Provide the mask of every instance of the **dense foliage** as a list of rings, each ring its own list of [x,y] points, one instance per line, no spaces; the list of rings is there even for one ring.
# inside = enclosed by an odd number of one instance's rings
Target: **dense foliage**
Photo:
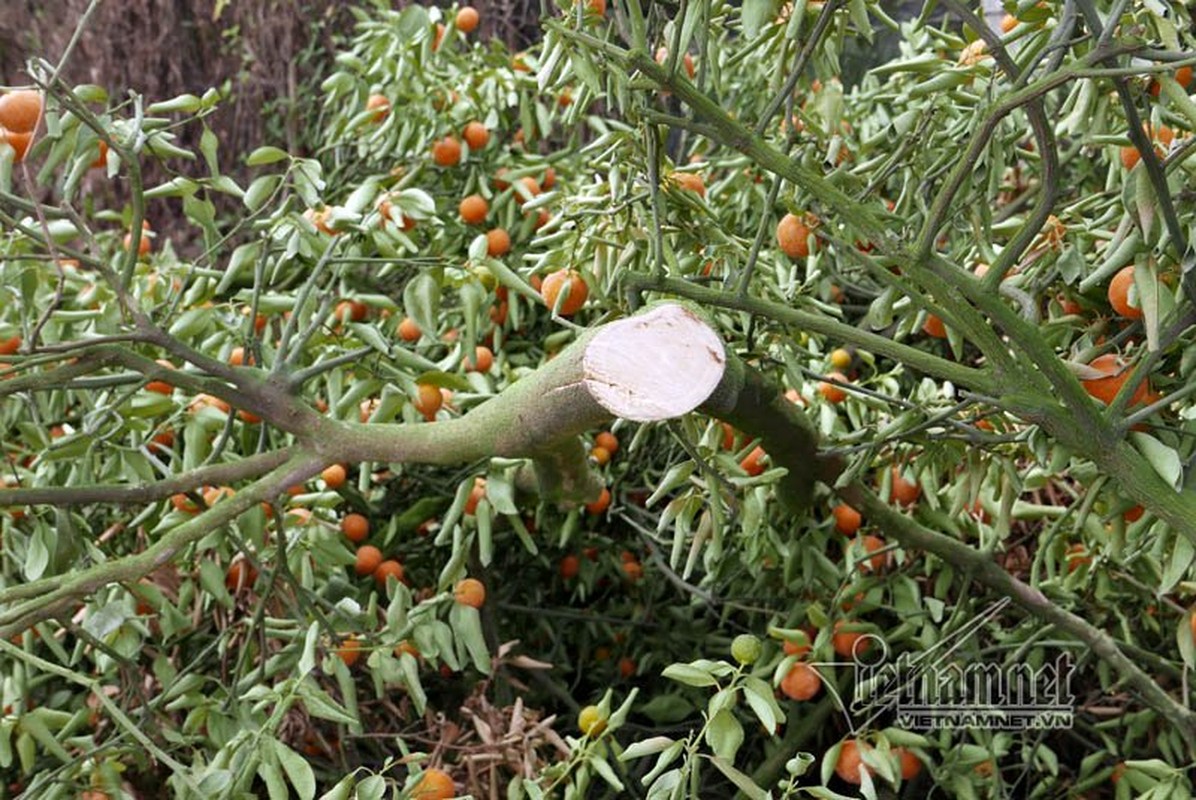
[[[593,0],[548,14],[542,43],[519,54],[472,36],[469,12],[420,7],[360,10],[358,29],[306,113],[324,146],[304,158],[273,146],[229,154],[205,125],[220,92],[155,101],[60,84],[50,64],[31,65],[46,102],[31,149],[15,128],[1,166],[0,418],[7,460],[0,573],[0,771],[10,795],[301,797],[616,796],[1191,797],[1196,495],[1191,489],[1193,348],[1187,183],[1195,170],[1191,38],[1179,3],[1013,2],[1001,31],[988,31],[963,3],[943,2],[947,17],[894,22],[876,1],[614,4]],[[534,374],[580,334],[664,297],[688,302],[820,432],[822,478],[808,507],[792,499],[770,457],[794,432],[780,426],[757,441],[706,415],[593,432],[584,443],[604,494],[548,503],[525,492],[519,458],[477,458],[449,423]],[[917,731],[882,701],[861,713],[854,660],[880,651],[948,664],[1038,669],[1068,654],[1074,725],[1017,731],[986,725]],[[845,87],[840,58],[883,31],[901,36],[900,56]],[[508,424],[552,440],[541,419],[514,410]],[[194,237],[172,243],[153,229],[181,216]],[[144,188],[139,164],[152,160],[176,177]],[[176,146],[179,129],[200,130],[198,153]],[[256,174],[244,187],[224,173],[243,160]],[[217,215],[216,195],[244,205],[237,219]],[[105,207],[108,183],[129,194],[129,203]],[[347,441],[365,452],[318,460]],[[368,456],[394,441],[392,461]]]

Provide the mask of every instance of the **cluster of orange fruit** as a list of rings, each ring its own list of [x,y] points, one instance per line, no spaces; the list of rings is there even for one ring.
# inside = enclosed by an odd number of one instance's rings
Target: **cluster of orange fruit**
[[[871,776],[875,774],[874,768],[865,763],[863,754],[871,754],[874,749],[869,743],[859,738],[845,739],[841,744],[835,766],[835,772],[838,777],[849,784],[858,785],[862,783],[861,771],[866,772]],[[895,747],[890,750],[890,755],[894,760],[902,780],[908,781],[916,777],[923,770],[923,764],[916,754],[904,747]]]
[[[835,530],[843,535],[855,537],[851,542],[850,549],[863,552],[868,555],[860,562],[860,569],[865,572],[880,571],[888,565],[889,553],[882,552],[887,544],[882,538],[873,534],[857,535],[862,523],[862,515],[848,504],[839,504],[832,509]],[[907,485],[917,485],[906,481],[895,473],[893,477],[894,483],[901,481],[903,491],[909,491]]]
[[[619,448],[618,438],[611,432],[603,431],[595,436],[594,443],[590,450],[590,457],[594,462],[600,466],[608,464]]]
[[[588,299],[589,287],[577,270],[563,268],[544,276],[532,276],[532,285],[540,294],[546,306],[566,318],[580,311]],[[474,120],[465,125],[459,137],[451,133],[433,143],[430,153],[433,163],[448,170],[461,164],[463,152],[462,139],[472,153],[483,151],[492,140],[491,131],[480,121]],[[513,187],[513,199],[519,206],[556,186],[556,172],[547,166],[540,181],[531,176],[524,176],[512,181],[505,178],[506,168],[500,168],[493,178],[493,189],[501,192]],[[490,214],[490,203],[483,195],[476,192],[461,198],[457,210],[460,220],[467,225],[484,225]],[[384,195],[378,202],[381,224],[395,223],[408,232],[416,227],[416,221],[398,211],[390,195]],[[512,246],[511,234],[504,228],[494,227],[486,231],[487,256],[500,258],[510,253]],[[371,95],[366,108],[375,111],[375,120],[385,119],[391,104],[383,95]],[[401,339],[413,343],[420,340],[422,333],[414,321],[404,318],[398,330]],[[491,312],[491,320],[500,325],[506,320],[506,287],[499,287],[498,305]],[[309,209],[307,213],[319,231],[331,234],[335,232],[324,222],[328,209],[319,212]],[[539,209],[535,228],[541,228],[550,218],[546,209]],[[700,178],[690,176],[697,179],[699,191],[704,192]],[[488,367],[479,366],[478,371],[488,371]]]
[[[890,554],[885,550],[886,542],[879,536],[871,534],[859,535],[863,522],[862,513],[844,502],[833,506],[831,514],[835,531],[852,538],[850,547],[862,551],[863,557],[859,564],[860,569],[866,572],[879,571],[888,566]],[[822,679],[816,668],[802,659],[793,664],[782,680],[779,689],[786,697],[800,701],[812,699],[821,691]],[[835,623],[831,638],[832,650],[842,658],[849,659],[866,651],[870,643],[863,641],[866,634],[849,628],[849,621],[841,620]],[[895,466],[891,468],[889,500],[908,507],[920,498],[921,488],[916,482],[906,479],[899,468]],[[809,653],[814,632],[810,630],[796,640],[783,641],[784,654],[803,658]],[[845,603],[843,608],[850,609],[850,603]]]
[[[629,550],[625,550],[620,553],[621,569],[625,579],[632,583],[638,582],[643,576],[644,572],[643,567],[637,556]]]
[[[478,609],[484,605],[486,597],[485,585],[475,578],[466,578],[457,582],[452,592],[455,603]],[[349,667],[354,666],[360,658],[364,645],[363,639],[356,636],[348,636],[333,652]],[[402,641],[395,648],[395,656],[400,657],[406,653],[418,658],[420,654],[417,648],[408,641]],[[357,574],[362,574],[359,568]]]
[[[783,654],[799,658],[782,679],[778,689],[787,697],[799,701],[809,700],[818,695],[822,685],[822,678],[816,668],[804,659],[810,654],[812,641],[816,633],[813,628],[805,629],[796,637],[782,641]],[[840,658],[851,659],[867,652],[870,646],[866,633],[848,628],[851,623],[840,619],[833,626],[831,640],[832,649]]]
[[[820,395],[828,402],[834,404],[842,403],[848,396],[847,390],[843,388],[842,384],[848,384],[852,382],[846,371],[850,368],[854,360],[850,351],[845,348],[837,348],[831,352],[828,359],[833,370],[827,374],[827,379],[819,383],[817,387]]]
[[[1175,131],[1167,125],[1160,125],[1154,128],[1148,125],[1144,125],[1144,130],[1148,138],[1156,143],[1154,150],[1157,157],[1163,159],[1175,139]],[[1120,160],[1126,170],[1131,170],[1140,162],[1142,154],[1135,145],[1131,144],[1120,147]],[[1190,81],[1191,71],[1188,67],[1188,76]]]
[[[346,539],[358,546],[356,552],[355,573],[360,577],[373,577],[379,587],[385,589],[389,579],[393,578],[397,581],[402,581],[405,573],[402,563],[396,559],[386,559],[378,547],[368,544],[362,544],[369,536],[371,528],[368,518],[359,513],[349,513],[342,518],[340,528]]]
[[[581,565],[580,558],[576,555],[571,553],[562,557],[558,566],[558,571],[561,577],[566,580],[570,580],[576,577],[580,573]],[[586,559],[591,562],[597,562],[599,557],[599,548],[594,546],[587,546],[582,552]]]
[[[627,581],[631,583],[637,583],[643,576],[643,566],[636,554],[628,550],[623,550],[620,554],[620,570]],[[577,577],[581,570],[581,559],[577,554],[569,553],[562,557],[558,564],[558,573],[564,581],[569,581]],[[589,562],[596,562],[599,557],[599,551],[597,547],[586,547],[582,553]]]
[[[208,486],[200,489],[200,494],[206,507],[211,507],[221,500],[235,496],[235,490],[227,486],[214,487]],[[198,514],[201,509],[186,493],[180,492],[171,496],[170,501],[175,510],[188,514]]]
[[[817,669],[805,659],[810,652],[813,632],[806,630],[795,638],[782,642],[784,655],[798,658],[782,679],[779,686],[781,693],[789,698],[800,702],[812,699],[821,692],[823,678]],[[836,774],[846,782],[857,785],[863,782],[860,773],[861,766],[870,775],[874,774],[873,768],[865,764],[860,754],[861,750],[870,751],[872,747],[860,739],[848,739],[841,744],[835,768]],[[840,657],[849,658],[867,649],[867,643],[860,644],[860,639],[865,634],[840,629],[842,622],[836,624],[832,640],[833,649]],[[898,761],[900,775],[903,780],[910,780],[920,774],[923,764],[914,753],[905,748],[900,747],[891,749],[892,757]]]

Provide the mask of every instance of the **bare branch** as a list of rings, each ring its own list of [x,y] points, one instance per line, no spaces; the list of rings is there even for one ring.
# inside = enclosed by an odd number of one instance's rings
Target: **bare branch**
[[[64,612],[73,601],[91,594],[108,584],[134,582],[171,561],[186,547],[263,501],[272,499],[288,487],[306,480],[319,472],[327,464],[321,457],[302,450],[260,480],[169,532],[142,552],[64,575],[60,575],[0,590],[0,636],[7,639],[37,623]]]
[[[238,461],[198,468],[155,483],[139,485],[102,485],[61,487],[0,489],[0,506],[39,505],[69,506],[96,503],[131,504],[146,504],[167,498],[175,494],[191,491],[203,486],[233,483],[260,475],[285,463],[293,455],[290,447],[250,456]]]

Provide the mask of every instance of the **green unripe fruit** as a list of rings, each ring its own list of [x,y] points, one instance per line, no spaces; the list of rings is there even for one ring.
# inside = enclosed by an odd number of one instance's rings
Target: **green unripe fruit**
[[[749,665],[758,660],[761,654],[761,642],[756,636],[749,634],[742,634],[734,638],[731,647],[731,654],[736,661],[743,665]]]

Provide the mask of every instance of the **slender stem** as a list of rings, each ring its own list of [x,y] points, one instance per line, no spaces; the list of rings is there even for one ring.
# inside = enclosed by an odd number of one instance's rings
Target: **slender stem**
[[[741,297],[745,297],[769,228],[769,223],[772,218],[770,213],[760,214],[760,220],[757,226],[756,234],[739,282],[738,293]],[[765,205],[765,209],[773,209],[777,200],[782,180],[774,176]]]
[[[287,365],[291,340],[295,333],[300,315],[325,268],[333,257],[339,237],[333,237],[312,269],[308,278],[300,290],[294,304],[292,314],[285,324],[277,351],[274,372],[279,373]],[[316,316],[317,323],[322,322],[322,318]]]
[[[294,391],[307,382],[320,375],[345,365],[357,362],[376,351],[373,347],[365,346],[347,353],[322,361],[288,376],[287,383]]]
[[[783,177],[808,193],[826,208],[832,209],[861,233],[864,239],[878,243],[889,241],[888,232],[873,209],[858,203],[824,176],[790,158],[737,120],[733,119],[711,98],[701,91],[680,71],[670,73],[656,63],[646,51],[636,50],[628,51],[585,33],[560,27],[561,35],[598,50],[624,69],[637,71],[662,88],[670,91],[682,102],[692,108],[697,117],[707,121],[713,132],[712,138],[744,154],[763,167]]]
[[[791,102],[794,89],[811,56],[818,46],[829,27],[834,15],[844,0],[830,0],[823,7],[811,33],[804,42],[792,69],[781,88],[764,109],[755,129],[756,136],[763,136],[771,119],[782,105]]]
[[[1041,94],[1028,99],[1025,106],[1042,162],[1041,190],[1035,208],[1013,239],[990,266],[988,274],[983,278],[986,288],[995,291],[1003,278],[1034,240],[1048,219],[1058,196],[1058,154],[1052,128],[1047,119]],[[944,0],[944,4],[980,34],[1000,66],[1016,83],[1021,73],[998,35],[958,0]]]
[[[52,344],[41,345],[37,349],[37,354],[65,354],[113,344],[133,344],[147,341],[143,334],[132,332],[125,334],[117,334]]]
[[[626,275],[623,283],[628,289],[639,292],[651,290],[686,298],[704,305],[746,311],[802,330],[826,335],[902,362],[923,373],[953,382],[983,394],[994,394],[999,390],[991,372],[957,364],[919,349],[821,315],[796,310],[788,306],[750,297],[741,297],[715,289],[700,286],[681,279],[656,277],[647,275]]]
[[[84,569],[0,590],[0,638],[6,639],[60,613],[76,598],[91,594],[108,584],[133,582],[173,560],[182,550],[261,502],[272,498],[291,486],[310,478],[326,466],[324,458],[307,451],[296,451],[290,459],[253,484],[170,531],[141,552]]]
[[[1183,732],[1190,746],[1196,747],[1196,714],[1176,701],[1151,678],[1135,661],[1124,654],[1114,639],[1076,614],[1059,607],[1038,589],[1016,579],[988,555],[952,538],[924,527],[909,517],[894,510],[858,481],[838,491],[842,498],[906,547],[929,551],[946,562],[964,570],[980,583],[1008,598],[1042,620],[1075,637],[1118,673],[1143,701]]]
[[[1140,155],[1169,235],[1177,262],[1182,262],[1188,255],[1188,241],[1179,220],[1160,160],[1154,151],[1154,145],[1143,125],[1129,84],[1125,77],[1113,75],[1112,80],[1129,127],[1128,136]],[[1114,24],[1104,31],[1097,9],[1091,0],[1077,0],[1088,27],[1099,39],[1098,50],[1104,49],[1107,37],[1113,32]],[[1196,270],[1185,269],[1182,282],[1185,295],[1191,303],[1196,303]],[[1115,56],[1102,54],[1101,62],[1112,66],[1116,64]],[[1118,3],[1118,9],[1124,7]]]
[[[232,483],[258,476],[285,463],[293,455],[290,447],[250,456],[238,461],[198,468],[155,483],[136,485],[101,485],[61,487],[0,489],[0,506],[29,505],[73,506],[96,503],[141,504],[159,501],[175,494],[188,492],[205,485],[216,485]]]
[[[22,347],[23,352],[32,352],[36,350],[41,333],[53,314],[62,305],[66,280],[65,270],[56,252],[56,243],[49,230],[48,224],[40,203],[34,203],[38,221],[52,258],[57,277],[54,294],[37,319]],[[37,197],[29,169],[28,162],[23,161],[21,165],[22,180],[30,197]]]
[[[31,371],[26,374],[20,374],[6,370],[0,372],[0,376],[6,376],[0,383],[0,398],[27,391],[53,391],[67,385],[74,379],[101,369],[107,363],[105,359],[88,356],[80,359],[74,363],[68,364],[49,370]],[[31,358],[18,365],[22,369],[30,367],[37,360]]]
[[[655,125],[650,123],[647,132],[647,165],[651,211],[653,224],[652,253],[653,272],[661,277],[665,274],[663,228],[661,221],[660,196],[660,163],[661,159],[659,133]]]
[[[101,707],[109,714],[120,729],[140,743],[145,749],[183,779],[193,791],[198,794],[202,791],[193,782],[188,768],[173,758],[142,731],[140,726],[125,714],[104,692],[104,688],[99,682],[53,662],[41,658],[13,645],[4,637],[0,642],[0,652],[7,654],[10,659],[18,660],[35,667],[39,671],[58,676],[88,689],[96,698]]]

